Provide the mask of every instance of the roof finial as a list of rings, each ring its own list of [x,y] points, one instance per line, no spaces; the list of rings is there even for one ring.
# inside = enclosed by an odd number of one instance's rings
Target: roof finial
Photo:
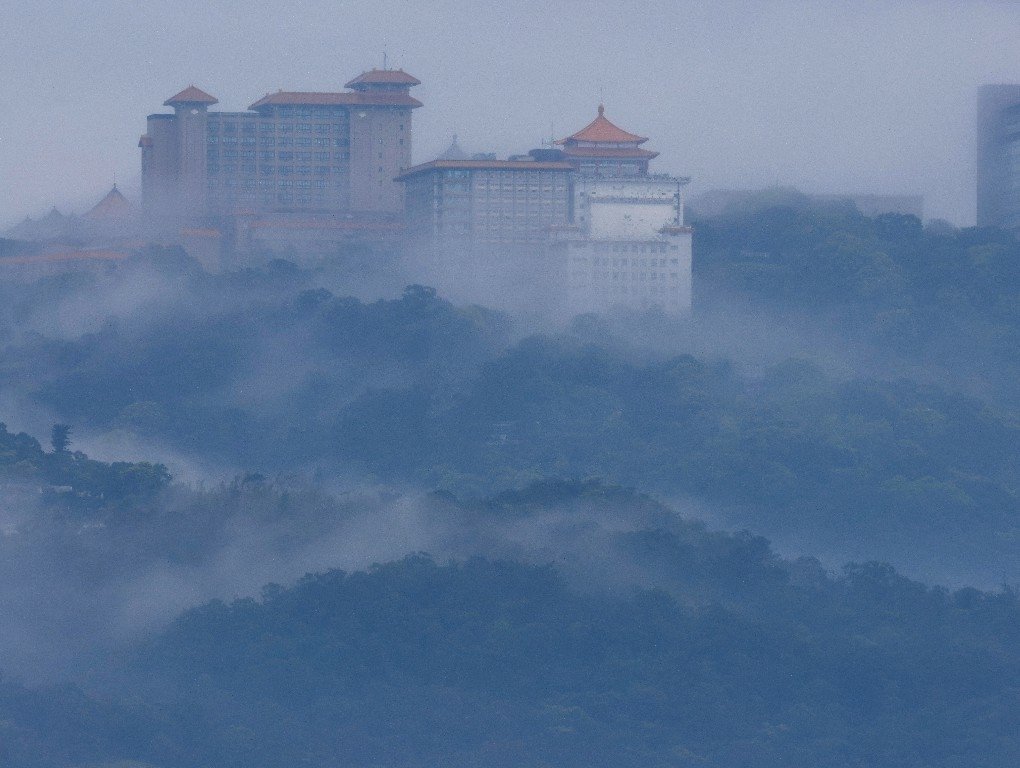
[[[604,104],[600,103],[598,106],[598,115],[603,117],[604,113]]]

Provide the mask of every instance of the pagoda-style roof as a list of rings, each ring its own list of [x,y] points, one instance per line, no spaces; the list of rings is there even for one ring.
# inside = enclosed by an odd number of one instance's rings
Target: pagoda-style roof
[[[597,116],[592,122],[576,133],[555,143],[562,145],[569,145],[579,142],[599,144],[605,143],[612,144],[631,144],[636,145],[646,142],[647,138],[630,133],[618,127],[604,116],[604,105],[599,104]]]
[[[84,215],[88,219],[99,219],[120,218],[131,215],[133,211],[133,206],[122,194],[114,183],[111,190],[94,206]]]
[[[345,87],[359,90],[364,87],[375,85],[394,85],[410,87],[420,85],[420,80],[400,69],[395,70],[374,68],[371,70],[363,73],[345,84]]]
[[[218,103],[218,99],[191,84],[190,86],[170,98],[164,102],[164,106],[172,106],[191,104],[201,104],[210,105]]]
[[[264,107],[292,105],[307,106],[392,106],[416,108],[422,106],[421,102],[405,93],[398,92],[390,93],[366,92],[291,92],[279,91],[265,96],[249,106],[249,110],[257,110]]]

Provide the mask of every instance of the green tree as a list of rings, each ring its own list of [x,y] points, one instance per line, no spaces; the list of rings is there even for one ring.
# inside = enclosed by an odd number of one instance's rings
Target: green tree
[[[62,453],[66,452],[70,444],[70,437],[71,427],[66,424],[54,424],[51,431],[51,443],[54,453]]]

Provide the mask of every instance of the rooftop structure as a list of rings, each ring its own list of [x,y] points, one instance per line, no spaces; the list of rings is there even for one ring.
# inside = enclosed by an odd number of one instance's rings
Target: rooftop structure
[[[640,147],[649,139],[628,132],[618,127],[605,117],[604,105],[599,104],[596,119],[579,131],[557,142],[566,158],[581,174],[610,176],[647,174],[649,161],[659,154]]]

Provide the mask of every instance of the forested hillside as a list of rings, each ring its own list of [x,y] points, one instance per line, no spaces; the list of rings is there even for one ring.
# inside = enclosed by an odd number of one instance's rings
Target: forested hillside
[[[353,297],[363,286],[285,263],[211,276],[177,250],[151,249],[113,270],[0,285],[0,416],[0,497],[0,765],[22,768],[387,765],[895,766],[1008,766],[1019,752],[1020,626],[1015,588],[1020,581],[1020,422],[1017,411],[1018,246],[1001,233],[861,214],[787,195],[696,222],[697,312],[691,319],[614,312],[558,324],[451,303],[422,285],[388,298]],[[125,443],[136,447],[130,461],[100,460]]]
[[[768,619],[750,620],[722,606],[686,607],[662,592],[642,591],[621,595],[573,591],[550,569],[480,559],[440,566],[419,556],[362,573],[333,572],[307,577],[291,589],[268,587],[261,601],[214,603],[184,614],[167,633],[138,649],[128,667],[117,671],[118,683],[134,704],[104,704],[67,689],[29,693],[8,687],[2,702],[8,764],[50,766],[68,758],[97,762],[129,757],[167,766],[274,766],[282,764],[493,765],[663,765],[776,766],[788,764],[954,766],[970,760],[988,766],[1012,766],[1017,750],[1017,607],[1015,595],[932,591],[876,564],[850,569],[836,581],[818,575],[808,583],[791,583],[790,564],[775,561],[763,579],[759,562],[745,556],[733,559],[770,609]]]

